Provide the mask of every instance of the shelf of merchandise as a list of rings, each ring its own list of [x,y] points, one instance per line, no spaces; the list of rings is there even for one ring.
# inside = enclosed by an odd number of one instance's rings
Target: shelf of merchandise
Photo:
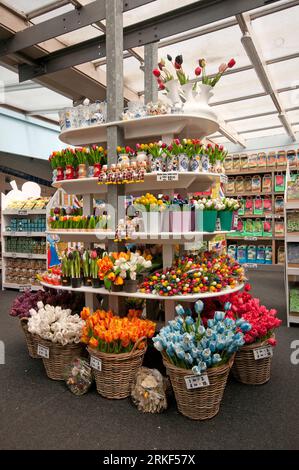
[[[45,260],[45,269],[47,266],[47,257],[46,253],[42,254],[31,253],[5,252],[6,240],[8,237],[21,238],[42,238],[46,239],[46,232],[37,232],[33,231],[29,232],[15,231],[8,231],[6,230],[1,232],[2,267],[2,289],[6,289],[6,288],[19,290],[23,288],[20,284],[6,281],[6,272],[7,260],[12,258],[16,259],[41,260]],[[4,195],[2,195],[2,205],[3,209],[1,213],[1,227],[6,228],[10,223],[10,219],[13,217],[18,217],[23,219],[42,215],[46,218],[46,209],[14,209],[6,208],[7,203]],[[33,290],[39,290],[40,286],[25,284],[26,288],[30,288]]]
[[[53,187],[57,188],[61,188],[68,194],[78,194],[82,195],[87,194],[106,194],[109,187],[124,186],[125,192],[127,194],[131,194],[150,191],[153,192],[169,190],[174,188],[178,190],[184,190],[190,193],[200,191],[204,191],[210,187],[215,180],[219,180],[225,176],[219,173],[212,173],[208,172],[204,173],[188,172],[171,172],[172,176],[174,173],[178,176],[176,180],[164,181],[166,180],[160,181],[158,180],[160,173],[149,173],[145,174],[144,182],[136,183],[132,183],[124,185],[114,185],[98,184],[98,178],[93,177],[87,178],[65,180],[53,182]]]
[[[28,284],[21,285],[23,284],[11,283],[5,282],[2,284],[2,288],[8,289],[12,289],[22,291],[26,290],[37,291],[42,289],[42,286],[40,285],[32,285]]]
[[[264,271],[268,271],[283,272],[284,270],[284,265],[282,264],[266,264],[250,263],[246,262],[248,263],[241,263],[242,266],[247,270],[251,270]]]
[[[38,259],[46,259],[48,255],[44,254],[27,253],[9,252],[3,252],[2,255],[3,257],[10,258],[19,258]]]
[[[288,212],[295,211],[299,211],[299,200],[288,200],[288,182],[290,179],[290,174],[287,169],[286,182],[286,187],[284,207],[285,223],[285,280],[286,294],[287,316],[287,323],[289,327],[291,323],[299,324],[299,313],[295,313],[290,310],[290,277],[299,277],[299,264],[289,264],[288,259],[288,243],[299,243],[299,233],[297,232],[287,233],[287,216]]]
[[[237,168],[230,170],[226,170],[226,177],[234,176],[238,176],[270,174],[272,179],[272,191],[249,192],[247,191],[230,193],[226,192],[226,196],[231,197],[240,197],[271,196],[272,206],[274,208],[275,195],[276,196],[284,195],[284,191],[274,191],[274,176],[278,173],[284,173],[288,170],[286,165],[274,167],[254,167],[245,169],[241,168]],[[243,219],[265,219],[272,220],[273,234],[271,237],[257,237],[259,241],[272,241],[272,266],[276,266],[277,250],[279,241],[284,241],[284,236],[275,235],[274,230],[274,223],[280,219],[284,220],[284,214],[279,214],[271,213],[273,214],[251,215],[247,214],[237,216]],[[245,242],[252,241],[252,237],[240,236],[231,238],[229,236],[226,238]],[[296,168],[292,168],[291,171],[296,171]]]
[[[144,299],[151,300],[156,300],[171,301],[182,302],[186,301],[190,302],[194,302],[199,299],[206,298],[218,297],[224,295],[236,292],[240,290],[244,287],[244,284],[240,284],[234,288],[230,288],[223,290],[219,292],[207,293],[202,293],[167,297],[153,294],[149,294],[137,292],[131,293],[123,291],[119,292],[108,291],[107,289],[103,288],[95,288],[83,286],[79,288],[73,288],[70,286],[64,286],[48,284],[44,282],[41,282],[41,285],[48,288],[54,288],[54,289],[87,293],[104,295],[122,297],[131,297]]]
[[[62,132],[59,137],[62,142],[73,145],[85,145],[99,142],[103,143],[107,141],[107,128],[116,126],[123,129],[125,139],[140,139],[155,138],[163,136],[183,134],[188,136],[193,135],[199,138],[212,134],[219,129],[219,125],[217,121],[210,118],[203,114],[192,115],[180,113],[178,114],[170,114],[149,116],[127,120],[122,120],[81,128],[69,129]]]
[[[204,238],[212,238],[218,235],[224,235],[234,233],[234,231],[196,232],[189,231],[191,232],[165,232],[153,233],[137,232],[133,233],[131,237],[120,241],[124,244],[131,244],[135,242],[142,244],[162,244],[195,243],[193,242],[200,241]],[[115,232],[109,231],[87,231],[55,230],[50,230],[46,232],[46,234],[59,236],[61,241],[75,241],[100,243],[115,239]]]

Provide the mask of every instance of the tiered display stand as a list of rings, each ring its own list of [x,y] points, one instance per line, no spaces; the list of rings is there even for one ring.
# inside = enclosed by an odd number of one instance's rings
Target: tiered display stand
[[[218,173],[179,172],[170,174],[164,173],[162,181],[158,173],[146,174],[144,182],[126,185],[99,185],[96,178],[87,178],[55,182],[53,186],[63,190],[68,194],[83,195],[83,215],[90,215],[93,208],[93,198],[99,196],[112,204],[116,211],[116,222],[124,208],[117,207],[119,196],[131,194],[141,194],[148,191],[157,194],[162,192],[172,196],[177,192],[185,196],[197,192],[205,191],[214,186],[220,188],[220,182],[225,176]],[[178,115],[173,115],[156,116],[126,121],[119,121],[91,127],[66,131],[59,136],[62,141],[74,145],[91,144],[107,141],[107,129],[122,129],[125,137],[140,142],[159,139],[169,143],[175,136],[184,136],[200,138],[218,130],[218,122],[198,116]],[[165,304],[165,322],[174,317],[174,310],[175,302],[193,302],[201,298],[213,297],[239,290],[244,286],[240,285],[235,288],[220,292],[168,297],[150,294],[118,292],[110,292],[103,288],[80,287],[74,291],[85,292],[87,306],[93,308],[93,298],[94,294],[108,295],[110,307],[117,311],[118,306],[116,300],[120,297],[137,297],[149,300],[163,300]],[[163,259],[163,268],[170,267],[174,259],[175,245],[180,245],[181,250],[185,244],[213,238],[215,235],[227,233],[218,231],[213,233],[201,232],[176,233],[164,232],[155,234],[151,233],[135,233],[132,241],[137,244],[157,244],[162,245]],[[107,245],[109,250],[116,252],[120,245],[114,243],[115,231],[88,231],[57,230],[47,232],[58,234],[61,240],[70,242],[99,243]],[[108,140],[108,164],[116,163],[115,149],[109,149],[109,137]],[[69,287],[54,286],[58,289],[73,290]]]

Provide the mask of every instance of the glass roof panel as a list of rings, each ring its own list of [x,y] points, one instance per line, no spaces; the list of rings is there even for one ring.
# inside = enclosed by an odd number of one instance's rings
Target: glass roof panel
[[[27,14],[38,8],[39,8],[50,5],[57,2],[54,0],[29,0],[31,1],[25,0],[6,0],[2,3],[5,3],[15,10],[19,12]]]
[[[269,96],[263,96],[263,97],[248,99],[240,101],[217,106],[213,107],[216,112],[220,114],[223,119],[229,119],[251,115],[255,113],[260,113],[264,112],[275,111],[273,103]]]
[[[130,57],[124,60],[124,84],[129,88],[138,92],[144,90],[144,74],[140,67],[140,63],[135,57]]]
[[[281,97],[282,105],[286,108],[291,108],[299,106],[299,89],[295,89],[293,90],[288,91],[280,93],[279,92],[280,99]]]
[[[255,94],[264,92],[263,88],[256,74],[255,70],[249,70],[232,74],[224,75],[219,82],[215,87],[213,91],[214,95],[213,99],[210,102],[213,103],[226,100]]]
[[[252,25],[253,29],[256,34],[265,60],[268,60],[298,52],[299,36],[298,24],[299,10],[299,6],[294,6],[290,8],[258,18],[252,21]],[[284,73],[282,65],[281,70]]]
[[[289,111],[286,113],[291,123],[298,122],[299,122],[299,109],[296,110],[290,111]]]
[[[249,65],[249,60],[244,50],[240,41],[241,35],[240,29],[236,25],[222,30],[212,32],[199,37],[190,39],[171,45],[159,48],[159,57],[166,57],[168,53],[174,58],[177,54],[182,54],[184,59],[183,67],[186,73],[190,75],[190,78],[194,78],[194,70],[198,64],[198,58],[205,57],[207,61],[207,74],[217,73],[220,64],[227,61],[234,56],[236,63],[236,67]],[[225,44],[225,48],[219,48],[219,44]]]
[[[226,137],[222,136],[215,137],[209,136],[210,139],[217,143],[222,144],[226,144],[230,142]]]
[[[281,128],[277,128],[260,131],[256,131],[244,134],[244,136],[243,136],[246,140],[251,139],[269,136],[284,135],[286,134],[284,129],[282,126]]]
[[[18,83],[18,74],[4,67],[0,66],[0,82],[3,82],[7,84],[10,83],[10,84],[14,83]]]
[[[278,89],[294,86],[299,86],[299,76],[298,72],[299,68],[299,58],[294,58],[296,59],[289,60],[268,65],[269,72],[273,80],[275,88]]]
[[[241,132],[246,131],[252,129],[257,129],[270,126],[281,125],[281,123],[277,116],[278,115],[271,115],[267,116],[259,117],[249,119],[245,119],[240,121],[235,121],[231,123],[231,124],[237,132]]]
[[[42,87],[37,90],[23,90],[11,92],[5,95],[5,103],[27,111],[33,111],[43,109],[59,109],[66,106],[72,106],[72,100],[66,98],[61,95],[50,90]]]

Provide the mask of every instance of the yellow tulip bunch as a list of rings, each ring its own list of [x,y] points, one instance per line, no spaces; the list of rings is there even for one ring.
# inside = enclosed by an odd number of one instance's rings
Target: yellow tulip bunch
[[[158,200],[154,195],[150,193],[146,193],[146,194],[141,196],[141,197],[135,199],[134,204],[138,209],[138,206],[141,206],[146,207],[145,208],[147,212],[160,210],[162,209],[164,204],[162,200]],[[141,207],[141,211],[142,211],[142,207]]]

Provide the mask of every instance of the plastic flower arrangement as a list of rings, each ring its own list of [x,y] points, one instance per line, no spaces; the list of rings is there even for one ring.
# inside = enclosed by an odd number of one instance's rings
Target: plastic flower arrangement
[[[226,297],[222,302],[226,302],[227,316],[234,319],[241,318],[250,323],[252,327],[250,331],[246,333],[244,339],[246,344],[251,344],[257,342],[257,343],[267,341],[272,346],[276,346],[276,341],[273,336],[274,330],[281,325],[281,320],[277,318],[277,311],[274,309],[267,309],[264,305],[260,305],[260,300],[252,297],[249,291],[251,287],[247,284],[244,292],[232,294]]]
[[[134,148],[133,150],[131,147],[127,146],[123,147],[119,146],[118,145],[117,150],[118,155],[124,154],[133,155],[135,154]]]
[[[113,264],[110,271],[105,274],[104,279],[104,283],[106,288],[110,290],[112,283],[116,285],[123,285],[125,280],[137,280],[139,275],[144,271],[151,268],[152,264],[151,260],[147,260],[137,252],[135,253],[128,252],[126,253],[122,252],[118,253],[116,252],[110,254],[110,259]]]
[[[230,59],[228,63],[223,63],[219,66],[218,71],[218,73],[212,77],[207,76],[206,71],[206,67],[207,63],[206,59],[203,58],[198,61],[199,66],[195,68],[195,75],[198,76],[202,74],[202,83],[209,86],[213,87],[217,84],[224,73],[229,69],[233,68],[236,63],[235,59]]]
[[[107,224],[110,219],[109,215],[104,214],[97,216],[92,215],[88,216],[79,215],[73,216],[66,215],[54,216],[49,216],[49,223],[52,230],[57,230],[61,229],[68,230],[92,230],[99,229],[103,230],[107,229]]]
[[[221,199],[221,202],[224,207],[223,211],[224,210],[229,211],[237,211],[239,210],[241,206],[238,200],[224,197],[224,198]]]
[[[140,286],[139,291],[143,293],[150,293],[164,296],[185,295],[209,292],[213,293],[226,289],[234,288],[245,279],[244,274],[244,270],[236,260],[225,254],[219,256],[217,253],[209,252],[203,252],[197,257],[186,256],[178,259],[171,268],[166,269],[161,272],[156,272],[144,280]]]
[[[219,366],[228,362],[230,358],[238,349],[244,345],[244,333],[250,331],[251,325],[241,318],[236,321],[230,318],[225,318],[225,312],[219,311],[215,312],[214,318],[209,320],[207,327],[203,326],[200,315],[203,309],[203,302],[197,301],[194,307],[198,317],[194,320],[190,309],[184,309],[181,305],[177,305],[175,309],[178,316],[161,329],[158,335],[153,338],[154,345],[156,349],[166,356],[167,360],[179,368],[187,369],[191,369],[194,374],[201,374],[209,368]]]
[[[74,343],[79,343],[81,339],[82,331],[84,324],[84,322],[79,315],[72,315],[71,309],[63,309],[59,306],[45,305],[41,301],[37,303],[37,310],[33,309],[30,309],[30,314],[31,316],[28,321],[28,331],[33,334],[36,334],[47,340],[64,345]]]
[[[219,198],[204,198],[200,199],[193,199],[191,200],[192,204],[196,210],[205,210],[203,211],[210,210],[214,210],[218,211],[226,209],[225,208],[225,206]]]
[[[146,346],[146,339],[152,337],[155,332],[155,323],[148,320],[144,320],[137,318],[120,317],[115,315],[110,311],[98,310],[91,314],[90,309],[85,307],[81,313],[82,320],[85,320],[85,324],[81,341],[86,344],[102,352],[116,354],[130,352],[133,348],[137,341],[141,341],[138,345],[138,349],[144,349]]]
[[[158,211],[164,210],[163,209],[164,204],[162,199],[157,199],[154,195],[150,193],[146,193],[146,194],[140,197],[135,199],[134,203],[134,207],[138,210],[142,212],[147,211],[145,212]]]

